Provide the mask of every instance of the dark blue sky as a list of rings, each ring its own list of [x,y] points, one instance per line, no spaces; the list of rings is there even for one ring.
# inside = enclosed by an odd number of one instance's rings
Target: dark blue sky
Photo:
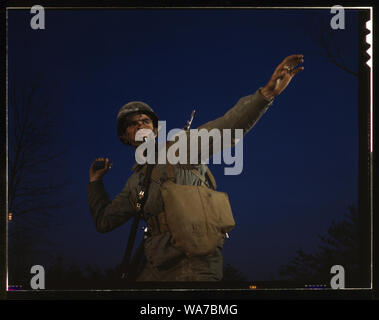
[[[357,122],[358,80],[327,61],[322,55],[322,50],[310,39],[305,30],[310,21],[325,21],[331,14],[326,10],[104,10],[46,10],[46,30],[32,30],[29,26],[31,15],[27,10],[8,10],[8,42],[9,78],[28,83],[40,76],[42,89],[49,94],[53,112],[59,114],[54,149],[67,148],[63,166],[57,171],[56,179],[70,178],[67,198],[74,197],[56,219],[62,226],[50,228],[49,233],[56,244],[54,251],[70,261],[83,265],[90,264],[108,268],[120,263],[126,243],[130,222],[108,234],[97,233],[89,213],[86,189],[89,166],[96,156],[110,155],[115,165],[103,180],[112,198],[122,189],[134,163],[134,152],[120,143],[116,135],[116,115],[122,105],[132,100],[146,101],[167,124],[168,129],[183,127],[193,108],[197,110],[193,128],[222,115],[242,97],[253,93],[267,82],[275,68],[287,55],[300,53],[304,55],[304,71],[297,75],[244,140],[244,170],[239,176],[223,176],[224,165],[210,165],[220,189],[229,195],[237,224],[224,248],[224,259],[254,280],[271,280],[279,266],[288,263],[297,249],[314,250],[320,234],[325,234],[332,220],[342,220],[349,204],[357,204],[358,170],[358,126]],[[358,13],[349,11],[345,18],[346,30],[334,31],[344,58],[353,68],[357,68]]]

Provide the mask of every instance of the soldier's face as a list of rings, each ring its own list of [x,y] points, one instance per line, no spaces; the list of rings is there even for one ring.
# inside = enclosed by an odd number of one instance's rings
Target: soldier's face
[[[137,114],[129,116],[126,120],[126,124],[125,135],[129,142],[133,147],[136,147],[144,141],[136,141],[135,139],[137,131],[141,129],[147,129],[155,132],[155,137],[157,136],[156,131],[154,128],[153,122],[151,118],[147,115],[145,114]]]

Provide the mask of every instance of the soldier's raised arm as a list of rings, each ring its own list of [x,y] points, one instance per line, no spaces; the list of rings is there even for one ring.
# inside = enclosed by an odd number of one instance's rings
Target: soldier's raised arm
[[[295,75],[304,69],[304,67],[300,67],[296,68],[300,63],[304,62],[302,54],[287,56],[276,68],[267,84],[262,88],[258,90],[253,94],[239,99],[236,105],[227,112],[221,117],[207,123],[199,127],[198,130],[203,128],[210,130],[214,128],[223,129],[244,129],[244,134],[252,128],[272,103],[273,99],[285,89]]]
[[[253,127],[271,105],[274,98],[278,95],[285,89],[296,74],[305,69],[297,66],[304,61],[302,54],[287,56],[276,68],[270,79],[266,85],[258,90],[253,94],[239,99],[236,105],[229,110],[222,116],[216,119],[206,123],[197,128],[201,134],[201,129],[205,129],[209,132],[213,129],[222,130],[227,129],[231,129],[231,143],[227,146],[234,146],[236,142],[235,133],[235,129],[243,129],[243,136]],[[209,157],[213,156],[212,152],[216,153],[220,151],[218,146],[214,145],[213,137],[209,142]],[[201,143],[202,147],[198,148],[200,154],[203,148],[203,143],[208,143],[208,141],[204,142],[199,138],[199,143]],[[221,140],[220,149],[224,148],[224,143]],[[222,140],[223,136],[222,132],[220,132]],[[213,135],[209,134],[209,138]]]

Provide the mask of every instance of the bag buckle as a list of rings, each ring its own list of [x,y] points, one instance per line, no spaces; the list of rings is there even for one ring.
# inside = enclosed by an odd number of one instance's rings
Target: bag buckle
[[[151,236],[151,234],[147,226],[144,226],[140,228],[143,230],[144,234],[143,238],[146,239],[150,236]]]

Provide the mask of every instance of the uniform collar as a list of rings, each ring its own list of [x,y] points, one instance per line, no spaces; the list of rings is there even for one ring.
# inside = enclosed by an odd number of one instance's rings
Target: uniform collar
[[[131,169],[133,171],[135,171],[138,167],[142,167],[143,166],[137,163],[135,163]]]

